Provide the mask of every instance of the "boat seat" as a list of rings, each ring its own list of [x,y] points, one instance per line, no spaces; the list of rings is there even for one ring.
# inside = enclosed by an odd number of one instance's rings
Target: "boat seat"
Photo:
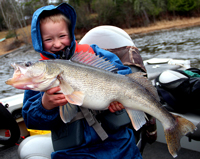
[[[94,28],[87,32],[85,36],[80,40],[79,44],[88,44],[90,45],[95,44],[99,46],[100,48],[109,49],[118,48],[126,46],[135,46],[132,40],[128,34],[123,30],[119,28],[114,26],[104,25],[103,26],[99,26]]]
[[[51,159],[51,153],[54,151],[52,142],[51,138],[51,134],[49,133],[50,134],[40,135],[35,135],[28,137],[20,143],[18,150],[18,152],[20,159]]]

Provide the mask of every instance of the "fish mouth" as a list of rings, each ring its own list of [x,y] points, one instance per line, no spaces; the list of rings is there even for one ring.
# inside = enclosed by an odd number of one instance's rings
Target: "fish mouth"
[[[19,65],[23,63],[24,62],[17,62],[15,63],[11,63],[11,65],[14,69],[14,73],[12,78],[8,79],[5,83],[8,85],[11,85],[16,88],[20,89],[24,89],[25,88],[25,84],[26,82],[26,86],[28,82],[29,83],[31,84],[31,80],[32,82],[31,78],[29,78],[25,77],[23,71],[26,68],[21,67],[24,65]],[[26,89],[28,89],[27,87]]]
[[[31,78],[23,78],[22,74],[21,76],[20,74],[19,77],[15,76],[12,78],[8,79],[5,83],[8,85],[10,85],[18,89],[30,89],[34,86],[32,86],[32,82]]]
[[[13,85],[14,82],[17,82],[17,80],[19,77],[20,75],[21,77],[21,72],[19,68],[17,67],[15,63],[11,63],[11,65],[14,69],[14,73],[12,78],[8,79],[5,83],[9,85]]]

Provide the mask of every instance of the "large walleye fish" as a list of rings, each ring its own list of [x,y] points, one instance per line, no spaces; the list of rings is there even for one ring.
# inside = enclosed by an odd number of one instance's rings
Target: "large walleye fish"
[[[180,138],[190,132],[193,132],[196,128],[193,123],[181,117],[173,115],[163,108],[159,101],[159,97],[155,88],[147,78],[143,76],[143,73],[134,73],[127,75],[121,75],[111,72],[116,69],[111,63],[90,53],[77,53],[69,60],[52,60],[32,62],[17,62],[12,65],[15,69],[14,76],[5,83],[19,89],[41,91],[45,91],[56,86],[60,86],[62,92],[65,96],[69,103],[76,105],[81,106],[95,110],[102,110],[107,109],[109,104],[114,101],[117,101],[123,104],[128,114],[135,129],[137,130],[144,124],[145,116],[144,112],[153,116],[161,122],[163,126],[169,151],[173,157],[176,157],[180,146]]]

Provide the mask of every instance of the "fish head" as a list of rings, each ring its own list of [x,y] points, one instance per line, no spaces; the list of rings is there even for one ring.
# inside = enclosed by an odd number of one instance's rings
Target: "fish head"
[[[46,62],[45,61],[41,61],[33,62],[28,61],[26,62],[16,62],[10,65],[14,68],[14,73],[12,78],[8,79],[6,82],[6,84],[10,85],[18,89],[29,90],[41,91],[45,91],[51,88],[59,85],[59,81],[57,78],[60,73],[58,69],[57,71],[56,68],[51,66]]]

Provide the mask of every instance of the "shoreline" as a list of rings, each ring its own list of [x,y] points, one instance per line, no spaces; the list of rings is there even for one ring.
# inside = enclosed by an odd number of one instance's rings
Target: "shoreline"
[[[158,31],[164,30],[177,29],[189,28],[190,27],[200,26],[200,17],[195,17],[197,18],[191,17],[193,18],[186,18],[178,19],[170,21],[162,20],[164,21],[159,21],[146,27],[141,27],[126,29],[122,29],[125,31],[130,35],[135,34],[144,34],[153,32]]]
[[[169,21],[165,20],[159,21],[149,25],[150,26],[145,27],[127,28],[122,28],[125,32],[131,36],[134,34],[140,35],[150,33],[157,31],[165,30],[178,29],[188,28],[191,27],[200,26],[200,17],[193,17],[191,18],[187,18],[177,19]],[[4,51],[3,47],[5,47],[5,43],[3,42],[1,42],[0,45],[0,56],[14,51],[20,49],[18,48],[8,51]],[[74,35],[76,36],[76,40],[79,41],[85,34],[81,35]],[[8,40],[12,41],[9,39],[8,39]]]

